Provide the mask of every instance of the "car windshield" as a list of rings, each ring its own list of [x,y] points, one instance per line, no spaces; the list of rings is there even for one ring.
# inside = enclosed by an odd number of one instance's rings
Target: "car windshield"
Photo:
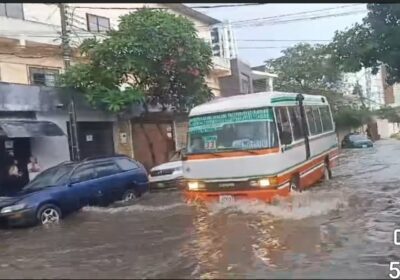
[[[352,141],[364,141],[369,139],[365,136],[363,135],[352,135],[348,138]]]
[[[263,108],[261,109],[255,109],[233,112],[226,112],[217,114],[194,117],[189,120],[189,138],[187,150],[189,154],[203,153],[224,151],[241,150],[255,149],[276,147],[278,144],[276,130],[273,113],[271,108]]]
[[[37,176],[36,178],[23,188],[23,191],[27,191],[45,188],[49,187],[65,182],[68,177],[74,166],[70,164],[66,165],[54,167],[47,170],[46,170]]]

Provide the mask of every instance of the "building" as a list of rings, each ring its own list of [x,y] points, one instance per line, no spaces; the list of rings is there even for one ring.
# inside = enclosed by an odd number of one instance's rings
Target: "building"
[[[253,87],[255,93],[259,92],[268,91],[273,91],[273,82],[275,78],[278,78],[278,74],[268,73],[266,65],[259,65],[261,66],[252,67],[252,71]]]
[[[258,92],[264,92],[273,90],[273,80],[278,75],[265,72],[265,68],[255,67],[252,68],[248,63],[241,59],[237,58],[231,60],[231,76],[222,77],[220,78],[221,96],[226,97],[239,94],[246,94]]]
[[[55,135],[38,138],[34,135],[24,134],[26,150],[24,157],[31,153],[38,157],[40,163],[45,168],[70,158],[68,149],[69,115],[65,107],[68,102],[63,93],[53,87],[56,76],[62,72],[64,68],[60,37],[61,25],[60,11],[57,4],[0,3],[0,97],[4,104],[0,109],[2,139],[10,147],[10,141],[19,142],[12,133],[7,134],[6,121],[16,120],[27,129],[28,123],[35,122],[36,129],[44,125],[44,121],[52,127],[58,127],[64,135]],[[141,117],[140,108],[132,108],[132,115],[128,118],[122,119],[91,109],[82,99],[77,109],[79,141],[83,157],[102,154],[122,153],[143,161],[138,155],[150,146],[157,147],[151,152],[156,155],[147,167],[167,160],[169,152],[181,146],[186,134],[184,117],[171,114],[167,117],[149,119]],[[211,43],[211,27],[222,22],[180,4],[112,3],[103,3],[79,4],[71,3],[66,6],[68,29],[70,33],[70,45],[75,48],[86,38],[105,36],[104,31],[117,28],[120,16],[144,7],[164,9],[169,12],[187,17],[194,23],[200,37]],[[216,97],[220,95],[219,78],[231,74],[229,59],[214,55],[212,71],[206,81]],[[71,64],[82,61],[86,58],[73,56]]]
[[[344,84],[344,94],[348,96],[353,95],[354,88],[358,83],[361,88],[363,99],[363,103],[369,108],[373,109],[377,109],[384,104],[384,94],[385,96],[383,73],[381,68],[378,73],[374,75],[372,74],[370,69],[363,68],[359,72],[353,73],[345,73],[343,78]]]
[[[235,34],[232,28],[230,21],[224,21],[221,25],[221,23],[216,26],[212,28],[211,35],[211,39],[213,54],[220,57],[231,59],[237,58],[238,51]]]
[[[393,84],[395,85],[390,86],[386,83],[387,73],[385,66],[381,66],[381,75],[384,91],[384,95],[383,100],[385,105],[395,107],[399,107],[400,105],[400,85],[399,83]]]

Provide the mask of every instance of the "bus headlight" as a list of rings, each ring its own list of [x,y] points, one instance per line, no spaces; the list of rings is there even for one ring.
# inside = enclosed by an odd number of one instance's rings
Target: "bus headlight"
[[[266,179],[261,179],[258,181],[258,185],[261,187],[268,187],[270,184],[270,182],[268,178],[264,178]]]
[[[191,190],[200,190],[198,189],[204,188],[204,184],[197,181],[191,181],[193,182],[188,182],[188,189]]]

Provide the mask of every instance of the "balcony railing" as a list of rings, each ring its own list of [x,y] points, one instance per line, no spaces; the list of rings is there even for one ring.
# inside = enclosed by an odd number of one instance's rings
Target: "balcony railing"
[[[219,76],[227,76],[231,75],[230,61],[229,59],[216,56],[214,56],[212,57],[213,67],[213,72],[217,74]]]

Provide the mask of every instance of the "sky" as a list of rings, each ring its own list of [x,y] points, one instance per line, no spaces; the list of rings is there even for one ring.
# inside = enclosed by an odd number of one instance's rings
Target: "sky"
[[[237,7],[229,7],[206,9],[202,8],[197,10],[221,21],[225,20],[236,21],[268,17],[275,17],[273,20],[275,24],[271,25],[271,19],[267,22],[262,22],[260,26],[244,26],[240,22],[240,26],[233,29],[237,40],[239,54],[238,57],[253,66],[261,65],[265,60],[282,56],[281,51],[287,47],[292,46],[300,42],[317,43],[328,43],[333,37],[336,30],[343,30],[357,22],[361,22],[363,17],[367,14],[366,4],[359,4],[341,3],[339,4],[265,4],[253,6]],[[354,14],[309,20],[297,21],[286,23],[277,23],[276,20],[280,20],[289,19],[284,15],[301,12],[319,10],[318,15],[324,15],[360,11]],[[294,17],[299,18],[310,17],[311,14],[290,15],[290,19]],[[298,40],[296,41],[241,41],[243,40]],[[203,4],[186,4],[191,7],[205,6],[204,2]],[[307,40],[329,40],[318,42]],[[207,3],[207,6],[217,5]],[[224,6],[230,3],[223,3]]]

